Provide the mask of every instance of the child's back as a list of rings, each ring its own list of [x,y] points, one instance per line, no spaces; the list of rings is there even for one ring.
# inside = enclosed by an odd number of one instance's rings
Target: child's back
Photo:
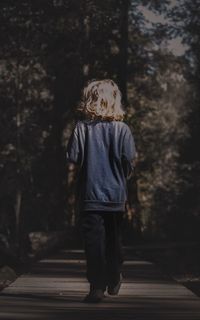
[[[82,120],[77,123],[72,136],[67,153],[68,160],[78,163],[81,167],[79,185],[80,207],[81,205],[82,210],[94,210],[125,211],[125,202],[127,198],[126,185],[126,179],[132,169],[132,162],[131,162],[135,155],[135,147],[133,137],[129,128],[124,122],[120,121]]]

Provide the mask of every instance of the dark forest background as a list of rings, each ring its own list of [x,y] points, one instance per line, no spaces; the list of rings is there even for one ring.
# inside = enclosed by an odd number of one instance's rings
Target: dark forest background
[[[200,66],[199,54],[200,48],[200,0],[165,1],[147,0],[41,0],[13,1],[0,1],[0,106],[1,110],[0,123],[0,247],[14,252],[25,247],[30,233],[37,231],[48,232],[76,228],[78,221],[73,179],[68,189],[65,155],[66,146],[75,120],[75,110],[80,97],[81,90],[88,79],[112,78],[118,83],[123,95],[123,102],[127,112],[125,120],[133,130],[139,156],[135,176],[129,183],[129,202],[124,220],[124,227],[127,244],[142,240],[191,241],[200,240],[200,170],[199,145],[200,123],[200,92],[199,88]],[[169,48],[168,42],[176,44],[181,39],[183,51],[178,54]],[[145,9],[158,17],[162,17],[163,21],[149,21]]]

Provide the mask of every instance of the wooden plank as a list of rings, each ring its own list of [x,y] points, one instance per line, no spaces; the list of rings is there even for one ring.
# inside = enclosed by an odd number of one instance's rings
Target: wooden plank
[[[4,320],[25,319],[57,319],[82,320],[87,319],[98,320],[107,319],[124,320],[129,319],[134,320],[200,320],[200,299],[190,291],[167,276],[162,274],[155,265],[147,261],[134,260],[135,258],[125,261],[123,269],[124,278],[119,296],[111,296],[107,295],[103,302],[99,304],[90,304],[82,303],[83,298],[89,290],[89,285],[85,277],[86,268],[83,251],[63,250],[56,255],[49,258],[43,259],[34,265],[30,272],[21,276],[8,287],[1,292],[0,301],[0,319]]]

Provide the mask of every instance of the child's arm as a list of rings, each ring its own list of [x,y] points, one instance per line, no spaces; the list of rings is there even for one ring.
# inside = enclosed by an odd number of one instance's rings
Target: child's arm
[[[68,142],[66,153],[66,157],[67,163],[72,163],[76,165],[80,165],[81,151],[79,139],[78,134],[78,130],[77,125],[76,125],[72,132]]]
[[[132,176],[133,176],[134,170],[136,164],[136,160],[137,154],[135,145],[134,138],[131,131],[129,127],[127,125],[127,129],[124,137],[122,151],[122,164],[125,176],[128,181]]]
[[[77,177],[79,171],[80,171],[82,159],[82,152],[81,148],[78,134],[78,129],[76,125],[72,132],[68,142],[66,153],[67,169],[68,176],[68,180],[76,180],[75,177]]]
[[[81,163],[82,153],[80,145],[77,126],[76,125],[72,132],[67,146],[66,155],[66,165],[67,183],[67,187],[68,197],[72,193],[74,192],[79,173],[81,167]]]

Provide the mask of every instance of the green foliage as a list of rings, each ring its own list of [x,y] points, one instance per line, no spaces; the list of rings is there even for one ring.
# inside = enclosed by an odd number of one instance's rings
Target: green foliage
[[[193,225],[200,225],[197,217],[198,205],[197,199],[199,192],[197,188],[199,179],[199,167],[197,159],[197,148],[191,146],[197,143],[197,124],[199,115],[194,97],[198,97],[195,86],[198,82],[198,78],[192,77],[194,70],[198,70],[194,57],[195,49],[191,46],[193,35],[187,25],[189,23],[188,16],[190,17],[190,23],[197,13],[193,14],[192,8],[187,7],[187,13],[179,5],[177,0],[177,6],[169,6],[168,2],[163,2],[161,6],[155,5],[151,2],[145,3],[150,10],[165,17],[162,24],[147,21],[140,7],[134,1],[130,13],[131,20],[129,28],[130,32],[129,36],[128,83],[129,103],[127,119],[135,132],[139,155],[138,182],[138,195],[140,202],[142,226],[143,233],[150,236],[165,238],[198,238],[197,228]],[[184,34],[183,41],[189,46],[183,57],[176,57],[162,45],[166,41],[182,35],[181,28],[189,31]],[[175,23],[181,14],[180,27]],[[193,156],[190,155],[193,149]]]

